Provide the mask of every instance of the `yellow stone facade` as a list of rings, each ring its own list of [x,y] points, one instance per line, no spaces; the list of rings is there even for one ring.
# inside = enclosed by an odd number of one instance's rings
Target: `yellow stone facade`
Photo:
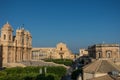
[[[97,45],[89,46],[88,49],[89,56],[95,59],[104,58],[109,58],[113,59],[120,58],[120,48],[119,44],[95,44]]]
[[[62,43],[58,43],[60,44],[57,44],[55,48],[33,48],[32,51],[32,59],[34,60],[47,59],[74,59],[74,54],[72,54],[72,52],[67,48],[66,44]]]
[[[88,50],[86,49],[80,49],[79,52],[79,57],[84,56],[88,56]]]
[[[0,52],[1,58],[0,56],[1,61],[0,62],[4,63],[3,64],[3,66],[8,63],[13,63],[17,62],[26,61],[31,59],[31,55],[32,43],[32,37],[29,31],[27,31],[23,28],[17,29],[16,32],[16,36],[13,35],[13,29],[11,25],[7,22],[2,28],[1,30],[0,45]]]

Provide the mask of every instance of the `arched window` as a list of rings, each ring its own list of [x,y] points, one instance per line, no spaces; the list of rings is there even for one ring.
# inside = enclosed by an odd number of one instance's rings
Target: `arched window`
[[[111,58],[111,51],[108,51],[106,52],[107,58]]]
[[[60,51],[62,51],[62,47],[61,46]]]
[[[102,52],[100,50],[98,53],[98,58],[102,58]]]
[[[4,33],[4,40],[6,40],[6,35]]]
[[[9,35],[9,40],[11,40],[11,35]]]
[[[98,58],[101,58],[101,53],[99,51],[98,56]]]

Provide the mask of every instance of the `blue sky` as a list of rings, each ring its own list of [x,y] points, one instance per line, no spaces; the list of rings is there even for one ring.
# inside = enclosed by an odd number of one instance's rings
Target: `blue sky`
[[[33,47],[55,47],[57,43],[62,42],[66,43],[70,49],[74,52],[78,52],[79,48],[86,48],[90,45],[91,45],[104,42],[107,43],[120,43],[120,0],[0,0],[0,27],[2,27],[7,21],[11,24],[14,29],[14,31],[23,24],[24,24],[24,28],[30,31],[32,35],[33,39]]]

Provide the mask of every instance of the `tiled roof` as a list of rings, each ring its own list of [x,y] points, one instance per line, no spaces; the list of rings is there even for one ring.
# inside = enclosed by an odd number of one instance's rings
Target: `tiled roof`
[[[83,66],[83,70],[84,72],[95,73],[106,73],[114,71],[119,71],[120,73],[120,70],[117,65],[115,65],[112,61],[106,60],[97,60],[89,64],[84,67]]]
[[[108,75],[104,75],[104,76],[92,78],[93,79],[86,79],[89,80],[115,80],[113,78]]]

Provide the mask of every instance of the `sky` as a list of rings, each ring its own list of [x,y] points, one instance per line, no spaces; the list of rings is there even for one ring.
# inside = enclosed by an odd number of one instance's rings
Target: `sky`
[[[29,30],[32,36],[32,43],[33,47],[56,47],[56,45],[60,42],[66,43],[68,47],[72,52],[77,53],[79,53],[79,49],[82,48],[88,48],[86,47],[96,44],[103,43],[120,43],[120,0],[0,0],[0,28],[8,21],[11,26],[12,26],[14,30],[14,34],[15,36],[16,29],[24,24],[24,29]]]

